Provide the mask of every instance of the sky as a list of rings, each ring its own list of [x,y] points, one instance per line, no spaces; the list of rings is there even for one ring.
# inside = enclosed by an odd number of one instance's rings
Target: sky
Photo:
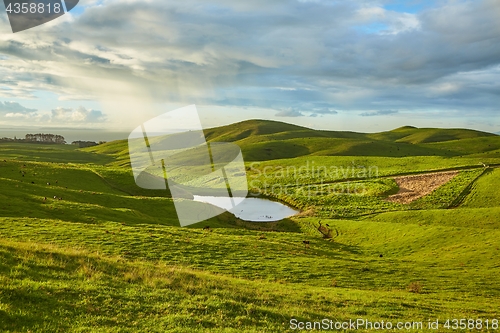
[[[13,34],[4,7],[0,6],[0,129],[51,128],[128,132],[157,115],[187,105],[196,104],[204,127],[214,127],[248,119],[271,119],[319,129],[371,132],[388,130],[407,125],[422,127],[471,128],[491,132],[500,132],[499,112],[500,96],[500,0],[371,1],[284,0],[218,1],[81,0],[74,10],[44,25]]]

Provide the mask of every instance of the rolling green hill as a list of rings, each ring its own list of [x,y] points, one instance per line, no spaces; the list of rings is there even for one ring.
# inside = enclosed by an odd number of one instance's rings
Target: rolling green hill
[[[109,142],[97,146],[81,149],[82,151],[96,154],[100,155],[104,155],[113,158],[113,164],[117,166],[129,166],[130,164],[129,154],[128,147],[128,140],[118,140],[116,141]]]
[[[239,145],[246,161],[265,161],[306,156],[372,156],[395,157],[420,156],[438,156],[449,157],[490,152],[496,149],[500,149],[500,136],[488,133],[464,129],[420,129],[412,127],[403,127],[391,131],[371,134],[337,131],[322,131],[274,121],[260,120],[250,120],[234,124],[205,130],[207,142],[233,142]],[[127,142],[124,140],[84,149],[84,151],[113,156],[118,159],[117,165],[125,165],[128,161]],[[480,145],[483,149],[474,149],[475,145]]]
[[[493,137],[497,135],[489,133],[466,129],[449,129],[427,128],[418,128],[409,126],[405,126],[391,131],[373,134],[369,136],[377,139],[402,142],[406,142],[414,144],[426,143],[441,142],[465,139]]]
[[[498,136],[467,130],[432,130],[407,127],[377,134],[319,131],[277,122],[250,121],[206,131],[209,141],[231,141],[241,146],[246,159],[248,180],[264,193],[277,184],[288,191],[271,197],[301,208],[301,215],[273,223],[252,223],[242,221],[227,213],[187,228],[179,228],[173,203],[167,192],[140,189],[135,183],[129,166],[127,142],[123,140],[83,149],[62,145],[0,144],[0,332],[289,332],[291,318],[309,322],[326,318],[336,321],[357,320],[425,323],[434,319],[470,318],[499,322],[500,290],[499,242],[499,168],[483,168],[482,164],[500,165]],[[457,176],[430,194],[410,204],[389,203],[386,198],[399,190],[394,176],[442,171],[459,170]],[[332,239],[324,239],[318,229],[320,222],[337,231]],[[329,191],[328,186],[338,189],[359,184],[364,191],[350,193]],[[426,332],[416,326],[406,332]],[[374,332],[361,327],[357,332]],[[368,174],[359,176],[364,169]]]
[[[242,122],[220,127],[205,130],[205,134],[208,141],[219,141],[232,142],[252,136],[252,137],[257,136],[265,135],[288,132],[295,132],[308,131],[309,129],[295,125],[280,122],[263,120],[251,120]]]
[[[280,123],[264,121],[248,121],[207,131],[207,140],[212,141],[224,141],[235,142],[240,146],[247,161],[262,161],[311,155],[318,156],[377,156],[394,157],[417,156],[458,156],[466,154],[462,149],[452,149],[445,145],[431,145],[428,143],[443,142],[458,142],[466,139],[475,140],[481,142],[487,141],[495,145],[500,145],[500,136],[488,133],[463,129],[421,129],[409,127],[404,127],[388,132],[372,134],[330,131],[320,131],[298,127],[280,126]],[[261,127],[274,129],[265,131],[261,130]],[[472,151],[476,153],[481,151]]]
[[[493,146],[500,148],[500,136],[489,133],[463,129],[439,129],[407,127],[402,127],[392,131],[372,134],[332,131],[321,131],[273,121],[255,120],[250,120],[231,125],[206,130],[206,137],[209,142],[221,141],[228,142],[234,142],[240,146],[246,161],[263,161],[312,155],[317,156],[380,156],[393,157],[416,156],[457,156],[483,152],[481,149],[474,149],[473,144],[487,138]],[[460,142],[466,141],[467,150]],[[433,145],[429,143],[441,143]]]

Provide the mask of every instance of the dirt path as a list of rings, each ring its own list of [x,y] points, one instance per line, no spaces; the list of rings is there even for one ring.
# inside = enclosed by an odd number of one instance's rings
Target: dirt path
[[[448,171],[446,172],[441,172],[397,177],[393,177],[400,189],[398,193],[388,197],[387,201],[406,204],[410,203],[428,194],[453,179],[460,171]]]

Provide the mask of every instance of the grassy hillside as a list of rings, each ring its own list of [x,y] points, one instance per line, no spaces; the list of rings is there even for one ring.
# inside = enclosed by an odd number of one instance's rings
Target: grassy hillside
[[[405,126],[391,131],[374,134],[371,135],[371,137],[383,140],[395,141],[416,144],[425,143],[442,142],[466,139],[478,138],[495,137],[495,134],[465,129],[449,129],[427,128],[418,128],[409,126]]]
[[[263,120],[251,120],[220,127],[204,130],[208,141],[220,141],[231,142],[250,137],[279,133],[290,132],[310,131],[309,129],[295,125],[280,122]]]
[[[437,149],[450,151],[456,154],[465,155],[469,155],[480,156],[478,155],[498,157],[499,156],[495,154],[500,154],[500,136],[493,136],[489,137],[484,137],[467,139],[457,140],[442,142],[432,143],[425,146],[432,147]]]
[[[89,223],[93,224],[102,221],[120,221],[129,223],[178,224],[173,203],[167,192],[146,190],[140,188],[136,186],[130,170],[96,165],[76,164],[62,164],[42,162],[22,162],[8,160],[4,162],[0,161],[0,212],[1,216],[40,218],[56,218],[60,220]]]
[[[102,155],[107,156],[113,160],[113,165],[120,167],[121,166],[126,167],[130,165],[130,162],[128,148],[128,140],[118,140],[96,146],[87,148],[81,149],[81,151],[98,155]]]
[[[364,317],[374,320],[425,320],[436,317],[475,316],[492,319],[497,315],[499,290],[498,280],[489,278],[500,273],[496,260],[498,230],[488,230],[388,222],[369,222],[327,221],[341,231],[335,243],[322,240],[313,233],[271,233],[262,239],[261,232],[229,229],[219,229],[209,234],[200,230],[145,225],[125,226],[110,222],[91,226],[54,220],[22,219],[6,219],[0,228],[3,281],[1,288],[3,315],[2,330],[17,329],[76,331],[90,329],[103,332],[119,331],[237,332],[285,331],[290,317],[319,321],[324,317],[342,320]],[[419,293],[408,292],[408,286],[418,282],[422,289]],[[302,243],[305,237],[313,242],[308,250]],[[317,223],[314,219],[305,219],[301,223]]]
[[[46,145],[22,143],[8,143],[0,142],[0,158],[9,160],[26,161],[52,162],[65,163],[82,163],[105,164],[112,162],[115,159],[107,154],[96,154],[89,151],[78,150],[77,147],[72,145]],[[116,147],[117,142],[111,142],[110,146]]]
[[[127,141],[120,141],[79,150],[74,147],[14,144],[0,145],[0,332],[289,332],[291,319],[311,321],[327,318],[336,321],[363,319],[396,323],[410,321],[426,323],[430,319],[462,318],[499,320],[500,268],[498,263],[500,228],[498,197],[499,168],[483,168],[481,163],[500,164],[498,137],[473,131],[401,129],[375,134],[317,131],[275,122],[253,121],[206,131],[211,141],[232,141],[241,145],[246,158],[249,184],[264,194],[301,208],[302,215],[269,224],[244,222],[227,213],[187,228],[179,228],[173,203],[167,192],[146,190],[136,186],[128,164]],[[430,194],[410,204],[389,203],[386,198],[399,190],[394,176],[443,170],[460,170],[456,177]],[[318,229],[320,221],[335,231],[333,239],[324,239]],[[416,327],[407,332],[424,332],[428,330]],[[354,186],[360,191],[350,193],[343,191]],[[288,191],[275,193],[273,186]],[[361,327],[358,332],[374,332]],[[450,331],[441,327],[438,332]]]
[[[500,207],[500,169],[496,169],[489,172],[475,183],[470,193],[463,204],[463,207],[472,208],[477,208]]]
[[[250,120],[234,124],[205,130],[205,135],[208,142],[234,142],[241,148],[246,161],[266,161],[307,156],[375,156],[390,157],[433,156],[454,157],[500,150],[500,136],[488,133],[464,129],[420,129],[412,127],[405,127],[386,132],[371,134],[336,131],[322,131],[274,121],[260,120]],[[84,149],[83,151],[114,157],[116,166],[124,166],[129,163],[127,145],[126,140],[122,140]],[[496,158],[500,156],[492,155],[487,157]],[[475,149],[476,145],[482,148]]]
[[[500,137],[493,134],[463,129],[421,129],[410,127],[406,127],[387,132],[372,134],[355,133],[351,132],[321,131],[303,128],[292,125],[266,121],[248,121],[237,124],[226,126],[206,131],[208,141],[222,141],[235,142],[240,146],[247,161],[263,161],[312,155],[319,156],[379,156],[394,157],[417,156],[455,156],[464,155],[462,151],[439,146],[423,145],[427,143],[454,141],[473,138],[479,141],[489,139],[496,144],[500,144]]]

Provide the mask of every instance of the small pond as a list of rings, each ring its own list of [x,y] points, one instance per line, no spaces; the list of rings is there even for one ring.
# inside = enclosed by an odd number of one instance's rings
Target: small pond
[[[194,196],[194,201],[208,203],[226,210],[232,213],[238,218],[242,220],[254,222],[269,222],[278,221],[297,214],[300,212],[278,202],[259,198],[233,198],[234,202],[238,203],[234,208],[227,198],[208,196]]]

